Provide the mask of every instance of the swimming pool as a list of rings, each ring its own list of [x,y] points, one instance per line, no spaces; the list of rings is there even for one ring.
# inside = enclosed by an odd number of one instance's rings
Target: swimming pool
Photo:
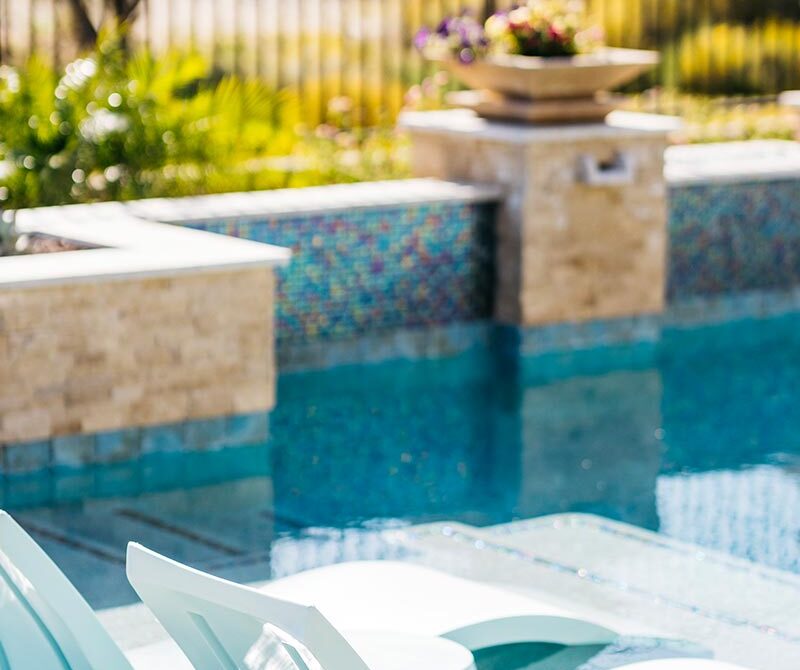
[[[125,543],[132,538],[188,563],[239,580],[267,579],[335,560],[398,556],[403,550],[384,541],[380,529],[442,519],[485,525],[557,512],[578,511],[599,514],[799,573],[800,569],[800,314],[698,328],[665,330],[657,341],[561,354],[519,356],[515,338],[499,330],[483,344],[454,357],[352,365],[281,375],[267,443],[216,451],[151,454],[133,463],[100,467],[75,473],[51,472],[5,478],[4,503],[55,559],[96,608],[134,601],[123,577]],[[75,477],[94,478],[97,498],[78,502],[30,506],[25,487],[65,487]],[[144,494],[135,484],[137,474],[156,473],[165,485]]]

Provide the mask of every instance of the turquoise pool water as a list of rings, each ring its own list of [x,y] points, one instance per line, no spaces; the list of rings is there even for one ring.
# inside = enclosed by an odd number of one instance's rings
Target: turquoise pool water
[[[485,345],[455,357],[349,366],[281,375],[268,443],[214,452],[153,454],[138,461],[76,473],[50,472],[5,479],[5,504],[52,555],[96,607],[134,601],[123,577],[124,545],[130,538],[216,573],[242,580],[267,579],[335,560],[396,556],[399,550],[383,541],[375,530],[449,518],[481,525],[569,510],[596,513],[800,573],[800,315],[694,329],[665,331],[658,342],[558,355],[518,356],[513,337],[501,333]],[[42,485],[43,476],[51,488],[69,486],[71,477],[93,477],[99,497],[78,503],[30,506],[25,491]],[[142,493],[136,484],[136,472],[162,476],[164,491]]]

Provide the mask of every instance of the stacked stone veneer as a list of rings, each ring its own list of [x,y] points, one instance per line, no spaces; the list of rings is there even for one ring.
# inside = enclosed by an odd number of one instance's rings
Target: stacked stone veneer
[[[149,278],[4,289],[0,293],[0,444],[72,434],[81,434],[264,410],[274,405],[273,306],[274,282],[271,268],[252,269]]]
[[[487,122],[461,110],[408,114],[403,121],[412,138],[412,170],[420,176],[499,183],[507,189],[496,225],[496,257],[495,318],[501,322],[526,326],[571,321],[585,321],[662,312],[665,302],[667,230],[666,223],[666,185],[662,169],[668,133],[659,127],[615,126],[600,124],[542,127]],[[586,159],[601,172],[599,181],[592,182],[580,173]],[[613,165],[623,159],[631,168],[616,181],[624,167]]]

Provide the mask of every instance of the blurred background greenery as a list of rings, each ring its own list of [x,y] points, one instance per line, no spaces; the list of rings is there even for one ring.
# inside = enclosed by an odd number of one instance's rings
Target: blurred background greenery
[[[21,206],[281,187],[403,176],[407,173],[405,143],[391,126],[402,107],[428,108],[441,106],[444,93],[455,85],[420,58],[411,45],[415,31],[465,7],[484,15],[511,2],[483,0],[0,0],[0,181],[0,206]],[[662,66],[629,88],[631,108],[679,114],[688,119],[684,142],[792,136],[795,120],[773,102],[778,91],[800,87],[800,2],[796,0],[589,0],[588,9],[604,27],[610,45],[660,49]]]

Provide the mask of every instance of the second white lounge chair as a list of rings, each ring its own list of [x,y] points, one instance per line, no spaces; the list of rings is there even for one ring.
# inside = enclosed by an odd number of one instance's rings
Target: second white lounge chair
[[[260,590],[264,593],[296,602],[311,602],[338,628],[370,628],[415,634],[441,636],[459,643],[472,650],[493,646],[523,642],[540,642],[569,645],[609,644],[618,636],[619,632],[550,604],[500,588],[453,576],[427,567],[394,561],[355,561],[314,569],[268,583]]]
[[[439,637],[386,631],[370,632],[368,622],[358,630],[337,629],[312,605],[282,599],[212,576],[171,560],[132,542],[128,545],[127,574],[133,587],[198,670],[224,670],[245,669],[248,655],[267,623],[284,634],[284,645],[298,666],[308,668],[306,652],[310,652],[324,670],[475,670],[471,652],[459,644]],[[391,602],[385,601],[383,607],[392,607]]]

